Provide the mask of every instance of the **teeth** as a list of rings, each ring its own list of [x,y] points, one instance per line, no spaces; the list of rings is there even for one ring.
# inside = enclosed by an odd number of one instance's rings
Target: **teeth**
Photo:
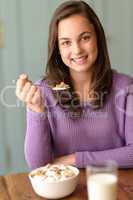
[[[73,61],[78,63],[81,64],[86,60],[87,56],[82,56],[84,57],[74,58]]]
[[[79,61],[84,59],[85,57],[86,56],[82,57],[73,59],[78,61],[79,59]]]
[[[74,59],[75,61],[79,61],[85,59],[87,57],[85,56],[81,56],[83,57],[75,58]]]

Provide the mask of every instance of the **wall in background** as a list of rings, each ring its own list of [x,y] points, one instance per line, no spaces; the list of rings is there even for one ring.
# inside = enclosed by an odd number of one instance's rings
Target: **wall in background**
[[[47,51],[48,25],[54,10],[63,0],[40,0],[36,1],[28,0],[0,0],[0,19],[4,23],[5,35],[5,44],[4,48],[0,48],[0,174],[23,171],[28,170],[24,158],[23,147],[25,132],[26,121],[25,120],[25,106],[15,98],[15,82],[20,73],[26,72],[30,77],[34,81],[40,78],[44,73],[45,65],[46,65]],[[86,0],[93,8],[99,16],[104,27],[107,38],[112,67],[127,74],[133,74],[132,59],[131,53],[133,52],[133,39],[132,35],[133,29],[132,23],[133,15],[132,11],[133,9],[133,0],[111,0]]]

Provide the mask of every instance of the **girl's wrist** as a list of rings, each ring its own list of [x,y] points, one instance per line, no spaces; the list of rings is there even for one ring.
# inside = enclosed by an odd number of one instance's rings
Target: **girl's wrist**
[[[44,105],[38,106],[33,105],[29,104],[31,105],[27,105],[27,108],[34,112],[41,113],[43,113],[45,110]]]

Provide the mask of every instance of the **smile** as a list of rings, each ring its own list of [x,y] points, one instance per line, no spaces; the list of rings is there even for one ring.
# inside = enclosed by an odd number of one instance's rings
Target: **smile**
[[[71,59],[77,64],[84,64],[85,63],[88,56],[84,56],[80,57]]]

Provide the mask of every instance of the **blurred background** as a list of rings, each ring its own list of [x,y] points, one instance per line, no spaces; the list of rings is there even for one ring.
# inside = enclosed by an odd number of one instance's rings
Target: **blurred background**
[[[36,81],[44,74],[46,63],[47,53],[47,49],[48,27],[52,14],[55,9],[63,0],[9,0],[0,0],[0,174],[28,171],[24,156],[24,141],[26,124],[25,111],[25,106],[15,97],[15,84],[20,73],[27,73],[32,81]],[[86,0],[96,12],[102,23],[106,34],[108,46],[112,67],[123,73],[133,75],[133,39],[132,35],[133,31],[133,25],[132,21],[133,17],[133,0]]]

